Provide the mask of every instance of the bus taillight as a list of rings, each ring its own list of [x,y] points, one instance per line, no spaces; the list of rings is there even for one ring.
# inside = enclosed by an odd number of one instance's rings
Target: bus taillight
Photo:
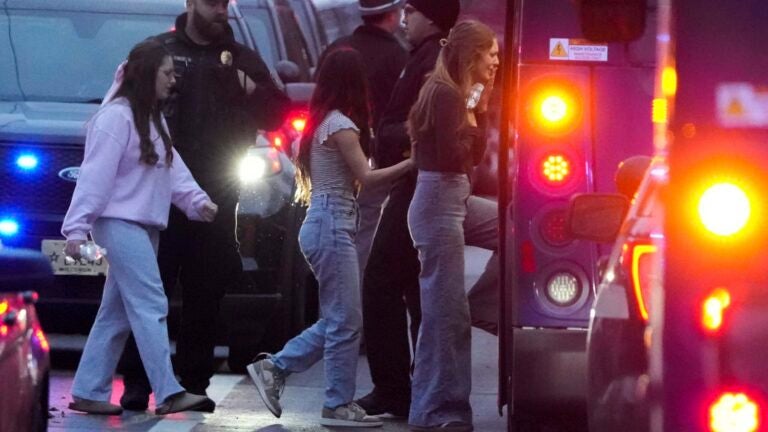
[[[750,219],[751,209],[750,199],[742,188],[732,183],[722,182],[711,186],[704,191],[698,201],[698,213],[700,220],[706,229],[717,236],[726,237],[736,234],[744,228]]]
[[[573,130],[580,121],[582,116],[580,102],[582,100],[574,85],[566,80],[543,80],[531,88],[528,110],[530,122],[539,133],[551,136],[561,136]]]
[[[712,432],[753,432],[760,429],[760,406],[756,401],[746,394],[742,392],[723,392],[720,397],[709,406],[708,414],[709,416],[709,430]]]
[[[566,183],[569,180],[572,173],[572,163],[566,155],[559,153],[551,153],[544,158],[541,164],[541,173],[546,182],[554,186]]]

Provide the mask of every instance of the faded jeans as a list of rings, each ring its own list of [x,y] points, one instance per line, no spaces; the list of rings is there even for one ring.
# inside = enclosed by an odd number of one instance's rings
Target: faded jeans
[[[164,402],[169,396],[184,391],[175,378],[171,363],[167,325],[168,301],[164,292],[157,263],[158,230],[120,219],[101,218],[94,221],[92,233],[94,240],[108,251],[109,268],[100,306],[94,323],[89,334],[72,386],[72,395],[85,399],[108,402],[111,396],[113,375],[129,334],[133,333],[143,363],[158,404]]]
[[[470,182],[465,174],[419,171],[415,193],[408,210],[408,224],[421,266],[419,277],[422,319],[418,337],[412,383],[409,423],[418,426],[433,426],[452,421],[472,422],[472,411],[469,400],[471,388],[471,325],[468,301],[464,288],[464,222],[467,212],[467,203],[470,193]]]
[[[358,223],[357,203],[351,194],[320,193],[312,195],[305,219],[299,233],[299,244],[319,284],[320,319],[312,326],[288,342],[281,351],[270,357],[278,368],[289,373],[304,371],[323,358],[326,386],[324,406],[331,409],[352,402],[355,393],[357,365],[362,324],[362,312],[357,252],[355,246],[355,235]]]

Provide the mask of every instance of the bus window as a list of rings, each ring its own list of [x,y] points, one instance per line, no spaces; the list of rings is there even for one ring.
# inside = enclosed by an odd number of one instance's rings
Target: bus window
[[[631,42],[641,37],[646,27],[645,23],[647,0],[579,0],[580,17],[581,27],[584,37],[592,41],[607,42]]]

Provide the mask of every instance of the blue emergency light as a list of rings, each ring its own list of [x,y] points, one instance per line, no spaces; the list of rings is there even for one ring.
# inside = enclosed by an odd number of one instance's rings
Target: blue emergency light
[[[9,218],[0,219],[0,236],[5,237],[13,237],[18,233],[19,229],[19,225],[17,221]]]
[[[19,156],[16,160],[16,165],[21,169],[25,171],[31,171],[37,168],[39,163],[39,159],[36,155],[29,153],[24,153]]]

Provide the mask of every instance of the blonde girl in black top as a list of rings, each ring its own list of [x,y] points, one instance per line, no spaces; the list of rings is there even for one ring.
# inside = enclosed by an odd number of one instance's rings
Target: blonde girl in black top
[[[492,29],[477,21],[459,22],[444,40],[434,73],[429,77],[409,115],[409,132],[413,143],[418,176],[416,190],[408,212],[408,224],[421,264],[420,280],[422,319],[416,352],[409,422],[413,430],[472,431],[472,412],[469,400],[471,385],[471,341],[469,308],[464,289],[464,223],[470,191],[469,172],[481,159],[485,149],[484,112],[498,65],[498,44]],[[470,109],[468,102],[472,86],[478,82],[486,87],[479,103]]]

